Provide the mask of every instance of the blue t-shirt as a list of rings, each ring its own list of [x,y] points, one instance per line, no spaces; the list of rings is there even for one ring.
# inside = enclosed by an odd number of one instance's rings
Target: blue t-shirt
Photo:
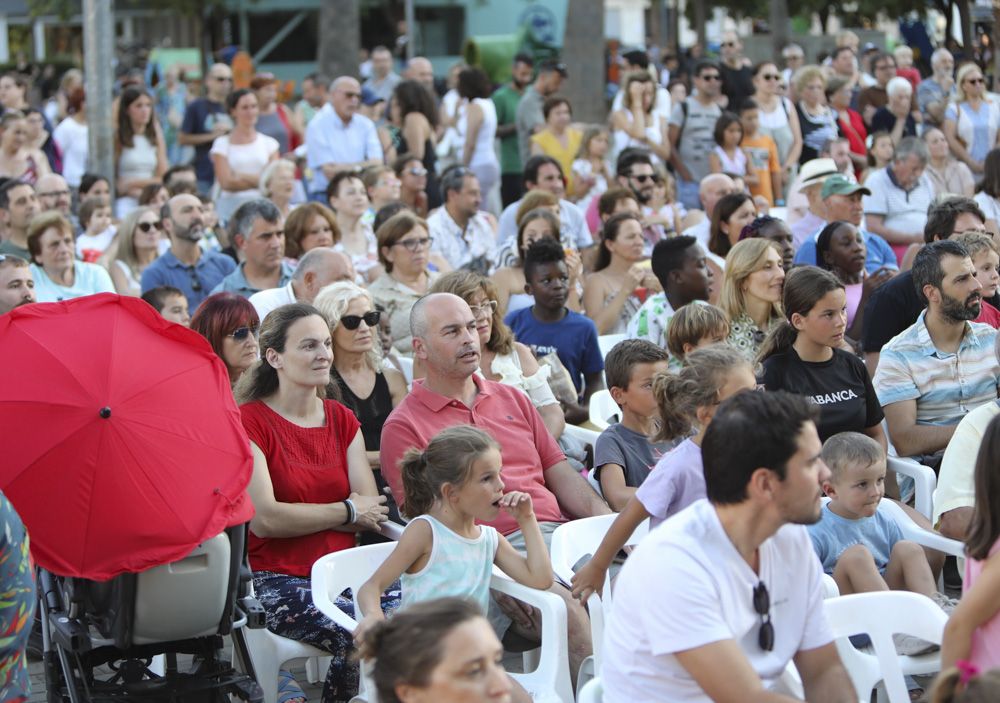
[[[865,268],[868,274],[872,274],[884,267],[898,271],[897,257],[887,242],[880,236],[862,230],[862,237],[866,247],[866,257]],[[817,265],[816,240],[824,227],[820,227],[813,235],[805,238],[796,253],[794,260],[794,265]]]
[[[212,131],[216,114],[225,112],[224,104],[211,101],[206,98],[201,98],[193,101],[186,108],[180,130],[181,133],[192,135],[208,134]],[[209,153],[213,143],[210,141],[194,146],[195,156],[193,162],[197,179],[201,181],[214,181],[214,170]]]
[[[538,358],[555,351],[573,380],[578,392],[582,393],[584,385],[584,375],[603,371],[604,363],[599,348],[597,330],[594,322],[584,315],[567,309],[565,317],[557,322],[547,323],[537,320],[532,313],[533,306],[510,312],[504,321],[514,332],[516,340],[528,346]]]
[[[904,539],[901,530],[892,519],[877,511],[872,517],[850,520],[833,513],[827,503],[822,509],[820,521],[808,526],[809,534],[818,557],[826,574],[832,575],[838,560],[845,550],[857,544],[864,545],[872,555],[879,572],[884,575],[892,550],[896,543]]]

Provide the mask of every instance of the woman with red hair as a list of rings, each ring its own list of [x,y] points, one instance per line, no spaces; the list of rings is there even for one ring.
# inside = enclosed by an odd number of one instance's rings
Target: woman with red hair
[[[247,299],[233,293],[221,292],[210,296],[203,301],[190,321],[190,327],[208,340],[212,348],[225,364],[229,375],[231,387],[235,384],[242,375],[259,357],[257,336],[260,321],[254,308]]]

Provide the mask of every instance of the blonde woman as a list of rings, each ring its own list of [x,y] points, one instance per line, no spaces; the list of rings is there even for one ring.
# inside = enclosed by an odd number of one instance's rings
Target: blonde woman
[[[956,99],[946,108],[943,130],[951,150],[955,157],[969,166],[978,182],[983,178],[985,156],[997,144],[1000,125],[1000,107],[987,98],[984,74],[975,63],[966,63],[959,68],[956,75]]]
[[[162,229],[161,219],[157,211],[148,207],[139,207],[128,214],[119,225],[116,236],[116,254],[107,266],[117,294],[128,296],[138,296],[142,293],[140,283],[142,272],[157,258]]]
[[[726,269],[719,304],[730,320],[730,332],[727,342],[737,348],[749,361],[754,361],[769,331],[784,319],[781,304],[785,274],[782,264],[782,254],[776,245],[768,239],[754,238],[738,242],[729,252],[726,258]]]
[[[277,206],[283,218],[287,218],[292,209],[291,201],[295,188],[295,179],[296,165],[291,161],[284,158],[279,158],[267,164],[260,176],[258,188],[261,196],[268,199]]]
[[[803,144],[799,160],[800,166],[816,158],[825,142],[838,136],[837,113],[826,104],[826,80],[821,68],[814,65],[802,67],[793,77],[796,94],[800,97],[796,107]]]

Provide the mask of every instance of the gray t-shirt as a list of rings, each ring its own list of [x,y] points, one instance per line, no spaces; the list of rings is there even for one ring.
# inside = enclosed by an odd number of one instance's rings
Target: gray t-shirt
[[[714,131],[716,122],[721,115],[721,108],[715,103],[705,106],[695,98],[689,97],[684,102],[688,108],[686,117],[681,103],[675,105],[668,124],[679,126],[683,125],[681,137],[678,144],[680,160],[687,168],[694,182],[699,182],[710,173],[708,155],[715,148]]]
[[[544,123],[544,118],[542,110],[544,99],[532,84],[525,91],[518,105],[515,118],[518,142],[518,147],[522,165],[527,163],[530,157],[530,143],[535,127]]]
[[[624,468],[626,486],[637,487],[641,485],[660,456],[672,448],[675,443],[653,443],[644,435],[628,428],[617,422],[604,430],[595,442],[594,451],[594,478],[599,481],[601,468],[607,464],[616,464]]]

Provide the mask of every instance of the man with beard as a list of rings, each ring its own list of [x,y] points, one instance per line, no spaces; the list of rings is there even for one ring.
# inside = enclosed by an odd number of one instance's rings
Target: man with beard
[[[677,179],[677,199],[688,209],[698,209],[698,187],[701,180],[709,174],[708,154],[715,148],[714,129],[716,122],[721,115],[721,109],[717,101],[721,90],[721,74],[718,65],[703,60],[696,65],[692,81],[696,92],[673,107],[669,123],[669,136],[672,147],[670,157]]]
[[[914,287],[927,306],[916,322],[883,346],[873,382],[887,421],[891,441],[900,455],[922,457],[922,463],[934,465],[940,462],[940,454],[947,445],[962,417],[982,404],[996,400],[1000,365],[993,350],[997,331],[987,324],[970,322],[980,314],[982,285],[975,278],[975,269],[965,247],[952,239],[927,244],[917,254],[911,271]]]
[[[616,178],[619,185],[632,191],[642,210],[643,217],[647,218],[655,213],[649,205],[653,197],[658,177],[654,169],[649,153],[643,150],[633,149],[627,149],[619,156],[616,166]],[[644,224],[643,234],[646,241],[644,253],[648,256],[657,242],[664,238],[666,234],[663,226],[659,224]]]
[[[189,310],[194,311],[209,294],[236,266],[230,257],[210,251],[202,251],[200,244],[204,231],[204,217],[202,201],[192,194],[180,194],[171,198],[161,209],[162,230],[170,237],[171,247],[167,251],[146,268],[141,277],[141,287],[143,293],[160,286],[172,286],[182,291],[188,300]]]
[[[33,277],[27,261],[15,255],[0,254],[0,316],[22,305],[36,302]]]
[[[719,404],[701,442],[706,498],[694,502],[644,539],[628,558],[615,584],[615,597],[607,624],[602,675],[607,703],[662,701],[795,701],[775,689],[789,661],[794,661],[809,701],[844,703],[857,698],[839,656],[823,611],[822,571],[804,525],[817,523],[821,513],[821,483],[831,476],[820,456],[821,444],[815,427],[819,408],[803,397],[780,391],[765,393],[740,392]]]
[[[519,151],[516,119],[517,109],[525,89],[532,81],[534,61],[530,54],[520,53],[513,58],[511,82],[497,89],[492,96],[496,111],[497,122],[496,137],[500,140],[501,198],[504,207],[519,199],[523,193],[522,184],[522,164]]]
[[[477,373],[480,363],[480,347],[475,314],[463,299],[448,293],[427,294],[413,305],[410,316],[414,355],[426,369],[424,379],[415,381],[412,390],[385,421],[382,431],[380,454],[383,475],[404,512],[407,501],[398,462],[411,447],[422,451],[437,433],[456,424],[471,424],[488,432],[499,443],[502,460],[501,477],[508,491],[523,491],[532,495],[533,507],[547,545],[556,526],[568,519],[610,514],[608,507],[575,470],[571,468],[526,394],[510,386],[487,380]],[[566,602],[570,669],[574,681],[582,660],[591,653],[589,620],[585,609],[560,583],[549,588]],[[517,549],[524,553],[524,539],[515,521],[503,512],[492,524]],[[512,609],[516,629],[522,634],[531,635],[529,618]],[[490,608],[490,619],[502,634],[512,622]]]

